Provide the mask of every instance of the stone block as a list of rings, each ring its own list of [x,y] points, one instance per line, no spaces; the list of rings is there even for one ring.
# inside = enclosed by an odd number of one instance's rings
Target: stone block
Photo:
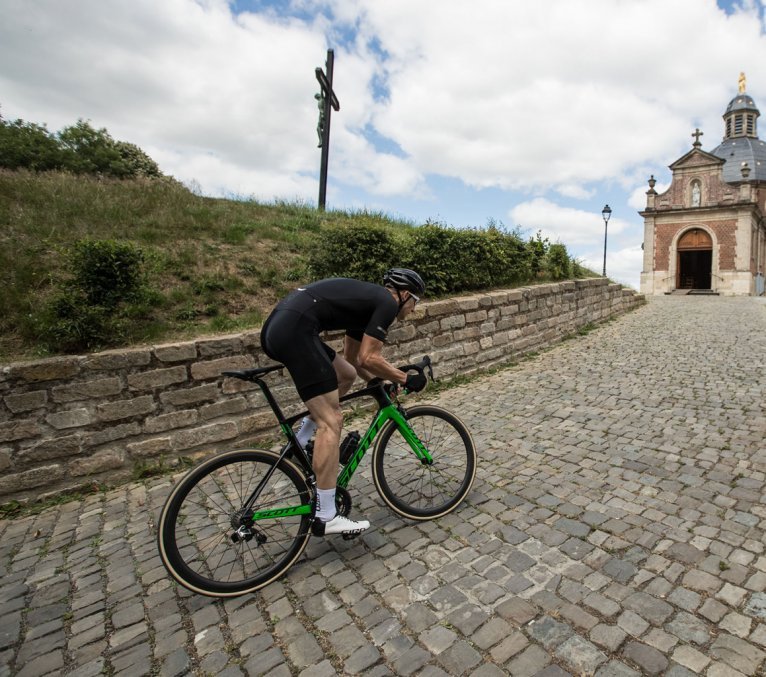
[[[220,390],[218,384],[210,384],[206,385],[169,391],[160,394],[160,400],[163,405],[182,406],[194,405],[203,402],[217,399],[220,395]]]
[[[236,397],[200,407],[200,416],[204,419],[208,420],[222,416],[226,416],[240,413],[248,408],[247,400],[243,397]]]
[[[11,379],[32,383],[65,379],[76,375],[80,370],[80,363],[79,358],[52,358],[29,363],[16,363],[9,365],[8,372]]]
[[[131,349],[107,351],[89,356],[83,359],[82,364],[83,368],[96,371],[111,370],[119,370],[127,368],[145,366],[149,364],[151,359],[151,351],[146,348],[140,348],[136,349]]]
[[[42,429],[35,419],[21,419],[0,424],[0,442],[8,442],[36,437],[42,434]]]
[[[131,456],[143,457],[154,456],[171,451],[173,448],[171,437],[160,437],[133,443],[127,445],[127,449]]]
[[[102,398],[119,394],[122,390],[123,386],[120,378],[114,377],[80,382],[54,387],[52,390],[52,398],[54,402],[64,403],[81,400]]]
[[[468,296],[466,297],[460,297],[456,299],[457,304],[460,312],[464,312],[476,310],[479,308],[479,296]]]
[[[65,429],[86,426],[92,422],[92,414],[87,408],[79,408],[71,410],[53,413],[48,415],[45,419],[48,424],[57,429]]]
[[[238,436],[238,429],[236,423],[229,421],[228,422],[212,424],[198,428],[178,432],[172,438],[172,447],[176,450],[182,451],[206,444],[234,438]]]
[[[465,321],[468,323],[477,323],[486,321],[488,317],[488,314],[486,310],[482,309],[474,312],[467,312],[465,315]]]
[[[21,450],[18,455],[18,460],[25,463],[32,462],[43,462],[49,460],[78,454],[82,449],[82,439],[80,434],[72,435],[54,438],[42,441],[27,449]]]
[[[42,407],[46,404],[48,397],[47,391],[43,390],[37,390],[24,393],[8,395],[3,398],[6,405],[11,412],[18,413],[37,409]]]
[[[449,316],[459,312],[459,306],[456,300],[452,299],[446,299],[448,300],[437,301],[429,303],[426,308],[426,317],[432,318],[430,317]]]
[[[197,422],[199,418],[199,414],[196,410],[190,409],[172,412],[146,419],[144,423],[144,432],[151,434],[159,432],[163,432],[171,429],[189,426]]]
[[[139,435],[141,431],[139,423],[135,422],[116,425],[110,425],[99,431],[88,433],[83,437],[83,448],[93,447],[120,439],[133,436]]]
[[[252,368],[255,364],[254,360],[251,356],[239,355],[196,363],[191,366],[191,375],[194,380],[199,380],[220,379],[222,371]]]
[[[237,423],[240,434],[254,433],[269,429],[275,429],[277,425],[277,421],[271,410],[269,410],[237,418]]]
[[[156,406],[152,396],[147,395],[127,400],[120,400],[113,402],[102,404],[97,407],[97,415],[99,420],[104,421],[113,421],[148,414],[155,410]]]
[[[197,350],[201,358],[212,357],[222,355],[231,355],[241,353],[243,345],[242,338],[238,335],[233,336],[219,337],[208,339],[201,339],[196,341]]]
[[[0,478],[0,495],[2,495],[51,484],[62,478],[64,474],[64,470],[62,466],[58,464],[51,464],[22,472],[11,474],[7,474]]]
[[[118,449],[99,452],[89,457],[76,459],[70,462],[68,467],[70,475],[77,477],[82,476],[95,474],[119,468],[124,465],[124,452]]]
[[[128,385],[131,390],[149,390],[159,388],[165,388],[171,385],[182,383],[188,380],[187,370],[185,366],[178,366],[131,374],[128,378]]]
[[[5,472],[11,465],[11,449],[0,449],[0,472]]]
[[[155,356],[159,361],[167,363],[195,360],[197,356],[196,342],[184,342],[186,343],[171,344],[153,347],[153,352]]]

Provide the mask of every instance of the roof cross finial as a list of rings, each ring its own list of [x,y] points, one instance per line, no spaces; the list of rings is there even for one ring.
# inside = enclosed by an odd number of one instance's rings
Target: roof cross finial
[[[696,128],[695,132],[690,136],[695,137],[695,142],[694,140],[693,147],[696,148],[700,148],[702,144],[699,140],[699,137],[705,134],[698,129],[700,128]]]
[[[740,72],[740,74],[738,80],[738,90],[740,94],[745,93],[746,87],[746,77],[744,72]]]

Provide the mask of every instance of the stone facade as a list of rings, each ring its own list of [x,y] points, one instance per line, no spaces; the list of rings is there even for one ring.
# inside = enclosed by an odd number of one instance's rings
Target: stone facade
[[[0,502],[33,499],[102,482],[113,483],[130,477],[136,468],[159,463],[174,465],[180,457],[195,457],[248,444],[275,432],[275,420],[257,386],[221,376],[222,371],[270,364],[260,347],[259,330],[236,335],[200,339],[184,343],[110,351],[83,356],[55,358],[3,366],[0,379]],[[421,304],[406,321],[390,330],[386,356],[396,364],[431,355],[437,378],[478,371],[509,361],[525,353],[547,347],[581,328],[635,308],[644,302],[644,296],[600,278],[478,294]],[[288,375],[279,371],[267,378],[286,414],[298,413],[301,407]],[[329,340],[338,348],[342,337],[337,334]]]
[[[703,290],[724,295],[762,295],[764,291],[764,274],[766,267],[766,145],[758,138],[755,121],[759,114],[752,100],[741,92],[729,105],[724,116],[726,135],[722,143],[711,152],[702,151],[698,133],[692,150],[671,165],[672,179],[669,188],[660,195],[654,190],[655,180],[650,178],[646,209],[640,212],[644,219],[644,257],[640,291],[648,295],[666,294],[679,290]],[[683,249],[678,246],[683,237],[694,230],[704,230],[710,237],[710,244],[704,247]],[[750,122],[743,124],[739,116],[749,116]]]

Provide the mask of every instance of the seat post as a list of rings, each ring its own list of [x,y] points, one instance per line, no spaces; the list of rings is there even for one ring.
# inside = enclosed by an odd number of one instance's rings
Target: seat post
[[[265,382],[259,378],[252,379],[261,389],[268,403],[272,409],[280,424],[281,425],[285,424],[286,420],[282,411],[278,403]]]

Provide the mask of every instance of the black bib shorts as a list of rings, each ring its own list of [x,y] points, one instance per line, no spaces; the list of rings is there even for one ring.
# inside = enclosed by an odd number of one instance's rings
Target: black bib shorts
[[[351,337],[360,339],[364,333],[385,341],[387,330],[396,317],[398,305],[386,289],[378,285],[349,279],[335,278],[314,283],[298,289],[281,301],[267,319],[261,331],[261,345],[267,356],[285,365],[292,378],[300,396],[304,402],[315,397],[338,389],[337,376],[332,364],[337,353],[319,338],[321,331],[344,329]]]

